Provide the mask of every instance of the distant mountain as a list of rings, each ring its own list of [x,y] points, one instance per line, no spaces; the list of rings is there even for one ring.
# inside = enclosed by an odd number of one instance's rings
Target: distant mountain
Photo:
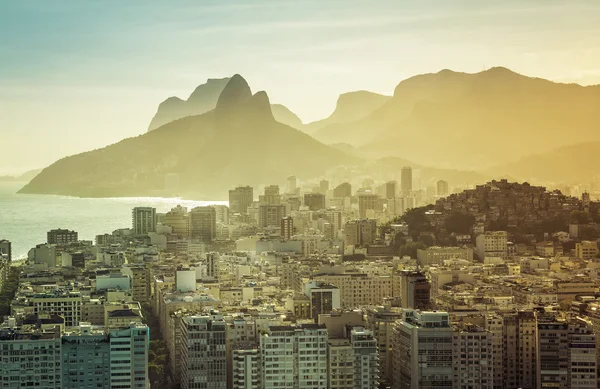
[[[304,130],[308,133],[314,133],[327,126],[352,122],[364,118],[382,106],[392,98],[390,97],[367,91],[356,91],[342,94],[338,98],[334,112],[327,118],[321,120],[306,124]],[[342,137],[335,141],[345,141]]]
[[[41,169],[34,169],[36,170],[31,170],[24,173],[18,176],[0,176],[0,182],[28,182],[32,179],[43,170]]]
[[[529,154],[533,151],[546,152],[579,139],[600,140],[600,86],[585,87],[574,84],[560,84],[537,78],[530,78],[500,67],[474,74],[461,73],[445,70],[435,74],[419,75],[403,81],[396,87],[393,98],[364,118],[349,123],[328,125],[316,132],[314,137],[325,143],[346,142],[360,149],[361,154],[374,158],[385,156],[400,156],[418,163],[449,168],[470,169],[475,166],[479,169],[506,163]]]
[[[577,184],[595,182],[600,181],[600,173],[598,169],[600,162],[600,156],[598,152],[600,148],[600,141],[592,141],[565,146],[546,152],[533,154],[519,159],[518,161],[491,168],[485,173],[496,176],[511,176],[523,181],[527,181],[531,183],[558,183]]]
[[[171,97],[162,102],[159,106],[157,111],[148,128],[148,132],[154,130],[172,121],[189,116],[199,115],[215,109],[219,96],[231,78],[222,78],[220,79],[208,79],[206,83],[199,86],[194,90],[187,100],[183,100],[177,97]],[[272,109],[275,119],[280,122],[298,129],[302,128],[302,122],[296,115],[283,105],[277,104],[273,104]]]
[[[268,96],[264,91],[253,95],[246,81],[237,74],[229,80],[218,98],[215,109],[201,115],[189,116],[176,120],[135,138],[129,138],[104,148],[64,158],[46,168],[28,184],[21,189],[21,193],[57,194],[90,197],[177,195],[192,198],[210,200],[226,199],[228,189],[240,184],[258,185],[263,183],[284,182],[289,175],[308,178],[321,176],[330,168],[361,163],[359,159],[320,143],[301,131],[280,123],[274,119]],[[165,176],[175,173],[179,178],[179,189],[165,190]]]

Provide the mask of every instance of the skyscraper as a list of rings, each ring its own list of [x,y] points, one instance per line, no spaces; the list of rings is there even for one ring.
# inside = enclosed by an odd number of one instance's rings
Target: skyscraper
[[[413,271],[405,270],[400,272],[401,302],[403,308],[424,310],[429,308],[430,302],[430,296],[431,286],[425,274],[419,271]]]
[[[321,194],[326,195],[328,190],[329,190],[329,181],[325,180],[321,180],[319,185],[320,191]]]
[[[385,184],[385,191],[386,199],[392,199],[396,197],[396,190],[397,182],[395,181],[390,181]]]
[[[295,194],[296,192],[297,184],[297,180],[296,176],[289,176],[287,179],[287,193],[290,194]]]
[[[132,212],[132,226],[134,234],[139,235],[147,234],[150,232],[155,232],[156,230],[157,219],[156,216],[156,209],[151,207],[135,207]]]
[[[248,207],[252,204],[253,200],[253,188],[250,186],[239,186],[234,189],[229,191],[229,205],[231,214],[237,213],[246,214]]]
[[[439,180],[437,183],[437,195],[440,196],[447,196],[449,191],[448,184],[448,182],[443,180]]]
[[[282,219],[286,216],[286,209],[285,205],[259,205],[259,221],[258,226],[262,228],[273,227],[279,227]]]
[[[204,243],[211,243],[216,237],[216,212],[215,208],[208,206],[200,206],[192,209],[190,213],[190,237],[198,240]]]
[[[293,218],[288,216],[281,219],[281,237],[286,240],[289,240],[293,234]]]
[[[359,214],[361,219],[364,219],[368,217],[367,212],[369,210],[376,210],[378,207],[379,196],[369,191],[359,193],[358,197],[359,207]]]
[[[347,246],[351,245],[360,246],[372,244],[376,238],[377,227],[376,220],[372,219],[362,219],[360,220],[352,220],[347,222],[344,227],[344,244]]]
[[[259,196],[259,201],[264,204],[271,205],[277,205],[281,204],[280,189],[278,185],[270,185],[265,187],[264,191],[264,195]]]
[[[321,193],[308,193],[304,194],[304,205],[308,207],[310,211],[316,211],[320,210],[325,209],[325,195]]]
[[[401,188],[403,196],[407,196],[408,195],[412,192],[413,188],[413,184],[412,179],[413,181],[412,172],[412,168],[408,166],[406,166],[401,169]]]

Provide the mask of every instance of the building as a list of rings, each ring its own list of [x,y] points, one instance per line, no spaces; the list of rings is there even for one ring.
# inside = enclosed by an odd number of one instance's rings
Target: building
[[[9,262],[12,261],[12,246],[10,241],[5,239],[0,239],[0,256],[4,254],[7,258]]]
[[[576,257],[582,259],[590,259],[594,258],[598,255],[599,251],[597,242],[593,241],[587,241],[585,240],[575,244],[575,249]]]
[[[377,227],[376,220],[370,219],[363,219],[361,220],[353,220],[346,223],[344,227],[344,244],[347,246],[351,245],[356,246],[363,246],[372,244],[375,240],[377,236]]]
[[[131,279],[131,287],[132,297],[133,301],[136,301],[142,303],[149,303],[151,299],[151,278],[149,269],[141,266],[135,266],[133,267],[125,267],[123,272],[129,275]],[[129,272],[126,270],[129,269]]]
[[[476,241],[477,253],[482,261],[486,258],[491,257],[499,257],[504,259],[508,259],[508,236],[506,231],[487,231],[477,236]]]
[[[280,230],[281,230],[280,234],[283,239],[288,240],[292,237],[294,233],[294,229],[293,218],[288,216],[281,219],[281,226]]]
[[[481,327],[471,324],[459,323],[454,330],[453,335],[453,359],[452,363],[453,371],[453,380],[455,388],[463,388],[494,389],[494,350],[492,346],[493,338],[492,333]],[[501,359],[501,354],[495,356]]]
[[[192,209],[190,213],[190,237],[204,243],[212,243],[216,238],[216,212],[215,208],[208,206],[200,206]]]
[[[336,198],[343,198],[350,197],[352,196],[351,185],[351,184],[345,182],[333,188],[333,197]]]
[[[407,196],[411,193],[413,189],[413,185],[412,168],[408,166],[406,166],[401,168],[401,191],[403,196]]]
[[[227,389],[226,336],[226,324],[222,316],[216,313],[202,315],[184,316],[180,322],[181,326],[180,356],[181,370],[181,389],[189,389],[203,388],[210,389]]]
[[[471,262],[473,261],[473,250],[468,247],[441,247],[434,246],[424,249],[417,249],[417,258],[419,265],[424,266],[441,265],[444,261],[454,259],[465,260]]]
[[[232,362],[231,385],[232,389],[253,389],[261,387],[261,376],[260,353],[258,347],[253,343],[249,343],[246,345],[235,345],[231,351],[232,356],[231,357]]]
[[[449,193],[449,189],[448,182],[443,180],[439,180],[438,182],[437,180],[437,196],[442,196],[440,197],[447,196]]]
[[[326,195],[329,190],[329,181],[327,180],[321,180],[319,184],[319,193]]]
[[[448,312],[424,312],[412,310],[405,310],[403,319],[399,320],[394,327],[394,373],[392,385],[392,389],[453,389],[453,330],[450,324]]]
[[[425,274],[419,271],[407,271],[400,271],[400,295],[402,308],[426,310],[430,307],[431,286]]]
[[[249,186],[239,186],[232,190],[229,190],[229,207],[232,214],[238,213],[243,214],[247,214],[248,207],[252,204],[254,200],[253,193],[253,188]]]
[[[181,237],[189,237],[189,214],[186,207],[178,205],[165,214],[164,219],[164,223],[172,228],[172,233]]]
[[[305,193],[304,196],[304,205],[308,207],[310,211],[317,211],[322,210],[326,208],[325,203],[325,193]]]
[[[397,188],[397,182],[395,181],[390,181],[385,184],[385,193],[386,199],[391,199],[396,198]]]
[[[402,318],[402,313],[399,311],[392,311],[391,309],[381,306],[366,309],[366,320],[365,327],[373,332],[374,337],[377,341],[379,353],[379,359],[380,379],[385,382],[389,383],[392,379],[393,365],[393,327],[396,321]]]
[[[270,326],[267,331],[262,332],[259,339],[262,371],[261,378],[261,387],[265,389],[286,388],[305,389],[324,388],[328,387],[328,365],[327,360],[328,334],[325,326],[316,324],[306,324],[294,326]]]
[[[287,194],[295,194],[297,189],[297,180],[296,176],[289,176],[287,179]]]
[[[270,227],[279,228],[281,224],[281,220],[286,216],[286,205],[259,205],[258,224],[259,228],[266,228]]]
[[[350,332],[350,342],[354,356],[354,384],[353,388],[360,389],[365,389],[378,388],[380,375],[378,349],[377,343],[372,331],[359,327],[353,327]]]
[[[537,386],[541,388],[545,388],[549,387],[563,389],[570,388],[568,380],[569,356],[569,329],[567,321],[558,321],[554,315],[550,315],[539,314],[537,318],[537,325],[536,364],[536,378]]]
[[[139,235],[147,234],[151,232],[156,232],[156,226],[157,222],[156,209],[151,207],[135,207],[132,212],[132,228],[134,234]]]
[[[309,298],[311,317],[317,322],[320,314],[330,314],[334,309],[338,309],[341,307],[340,298],[340,291],[338,287],[321,282],[312,281],[306,284],[305,289],[305,295]]]
[[[270,205],[281,205],[281,199],[279,186],[275,185],[270,185],[265,187],[264,191],[264,195],[259,196],[259,202],[263,204]]]
[[[376,305],[382,305],[385,299],[392,296],[393,292],[392,281],[392,277],[387,275],[372,275],[364,273],[348,272],[340,273],[326,273],[314,275],[313,280],[331,284],[339,288],[340,292],[340,300],[342,308],[353,309],[357,307]]]
[[[368,217],[369,211],[373,212],[378,209],[379,205],[379,197],[377,194],[369,192],[362,192],[358,194],[359,215],[362,220]]]
[[[76,231],[72,231],[67,229],[55,229],[47,232],[47,244],[61,245],[60,246],[78,242],[78,234]]]

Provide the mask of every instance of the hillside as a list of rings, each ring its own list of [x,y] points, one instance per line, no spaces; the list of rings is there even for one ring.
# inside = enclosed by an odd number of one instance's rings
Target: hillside
[[[507,163],[527,155],[532,151],[545,152],[573,142],[568,139],[600,140],[600,133],[597,129],[600,123],[600,86],[585,87],[574,84],[560,84],[537,78],[526,77],[504,68],[493,68],[486,71],[474,74],[459,73],[447,70],[434,74],[419,75],[403,81],[396,87],[393,98],[366,117],[349,123],[328,125],[314,134],[316,138],[325,143],[346,142],[360,149],[361,155],[374,158],[384,156],[399,156],[419,163],[448,168],[471,169],[475,166],[479,169]]]
[[[154,130],[172,121],[189,116],[199,115],[215,109],[219,96],[231,78],[222,78],[220,79],[208,79],[206,83],[199,86],[194,90],[187,100],[183,100],[177,97],[171,97],[162,102],[159,106],[148,128],[148,132]],[[302,121],[292,112],[285,106],[278,104],[274,104],[271,106],[274,118],[280,122],[298,129],[302,128]]]
[[[328,117],[321,120],[306,124],[303,131],[311,134],[316,133],[323,128],[335,125],[341,125],[345,123],[349,123],[366,117],[389,101],[391,97],[367,91],[356,91],[341,94],[336,103],[336,107],[333,113]],[[344,141],[343,136],[332,142],[340,142]]]
[[[171,122],[155,130],[134,138],[130,138],[104,148],[64,158],[46,168],[19,192],[24,193],[56,194],[89,197],[178,195],[191,198],[210,200],[225,199],[230,188],[242,184],[258,185],[264,183],[283,182],[289,174],[307,178],[321,176],[327,169],[340,165],[353,165],[361,161],[320,143],[302,132],[278,122],[273,117],[268,97],[264,91],[253,95],[246,81],[240,75],[234,75],[228,82],[219,97],[215,109],[202,115],[190,116]],[[175,193],[165,190],[165,175],[175,172],[179,177],[179,188]]]

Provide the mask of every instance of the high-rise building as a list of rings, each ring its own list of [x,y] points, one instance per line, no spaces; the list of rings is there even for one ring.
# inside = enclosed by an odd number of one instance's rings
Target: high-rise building
[[[209,206],[200,206],[192,209],[190,213],[190,237],[204,243],[211,243],[216,237],[216,212],[214,208]]]
[[[378,388],[380,375],[378,349],[377,341],[374,336],[372,331],[359,327],[353,327],[350,332],[350,343],[352,347],[354,356],[354,388]]]
[[[340,298],[340,290],[336,286],[317,281],[313,281],[306,284],[305,289],[305,295],[309,298],[310,302],[311,317],[317,322],[319,314],[330,314],[334,309],[338,309],[341,307]]]
[[[10,241],[5,239],[0,239],[0,256],[4,254],[7,258],[9,262],[12,261],[12,246]]]
[[[319,192],[324,195],[326,195],[329,189],[329,181],[327,180],[321,180],[319,184]]]
[[[73,243],[78,243],[78,234],[76,231],[72,231],[67,229],[55,229],[47,232],[47,244],[63,245],[67,245]]]
[[[392,389],[442,389],[453,389],[453,330],[450,324],[448,312],[424,312],[412,310],[405,310],[403,319],[397,321],[394,330],[394,371]]]
[[[297,180],[296,176],[289,176],[287,179],[287,188],[286,192],[289,194],[295,194],[297,189]]]
[[[437,196],[447,196],[449,193],[448,181],[440,180],[438,181],[437,182]]]
[[[368,211],[370,210],[374,211],[374,210],[378,209],[379,196],[376,194],[369,191],[365,192],[358,193],[359,212],[360,218],[364,219],[368,217]]]
[[[207,276],[210,278],[214,279],[218,279],[219,275],[218,267],[219,255],[217,252],[206,253],[206,258]]]
[[[232,389],[252,389],[261,387],[261,376],[260,353],[258,347],[253,343],[248,343],[244,345],[237,344],[233,346],[231,351],[232,367],[231,371]]]
[[[328,336],[326,325],[310,324],[305,324],[294,326],[272,326],[260,335],[260,347],[262,372],[261,381],[263,389],[288,388],[303,389],[326,388],[328,384],[328,367],[327,358]]]
[[[178,205],[165,214],[164,223],[172,228],[172,233],[181,237],[189,237],[189,214],[186,207],[182,207],[181,205]]]
[[[386,199],[392,199],[396,197],[396,193],[397,189],[396,190],[397,182],[395,181],[390,181],[385,184],[385,193]]]
[[[536,356],[537,334],[537,321],[534,313],[530,311],[520,311],[515,313],[508,313],[503,315],[503,337],[505,341],[503,359],[504,381],[504,388],[536,388]]]
[[[222,224],[225,225],[229,224],[229,207],[225,205],[210,205],[215,209],[216,213],[216,218],[217,222]]]
[[[426,276],[423,272],[405,270],[400,272],[401,302],[403,308],[425,310],[430,307],[430,300],[431,286]]]
[[[365,317],[366,319],[365,327],[372,331],[378,345],[379,357],[380,379],[387,383],[391,382],[393,369],[393,328],[396,321],[402,318],[402,313],[399,311],[393,311],[389,308],[381,306],[367,308]]]
[[[569,327],[566,321],[560,321],[552,314],[537,314],[537,325],[536,364],[535,370],[537,375],[536,380],[538,388],[545,388],[549,387],[563,389],[570,388],[568,380],[569,360]]]
[[[157,222],[156,209],[151,207],[134,207],[132,213],[132,227],[134,234],[139,235],[147,234],[151,232],[156,232],[156,226]]]
[[[286,216],[286,209],[285,205],[260,205],[259,210],[258,227],[262,228],[273,227],[279,227],[282,219]]]
[[[280,189],[278,185],[270,185],[265,187],[264,191],[264,195],[259,196],[260,203],[268,205],[277,205],[281,204]]]
[[[593,327],[591,322],[580,318],[573,318],[569,323],[568,346],[569,344],[568,388],[595,389],[597,384],[598,372],[597,366],[598,364],[596,357],[596,339],[598,335],[594,333]]]
[[[333,188],[333,197],[336,198],[343,198],[350,197],[352,196],[351,185],[350,183],[346,182],[345,182]]]
[[[229,190],[229,207],[232,214],[238,213],[243,214],[247,214],[248,207],[253,203],[253,188],[249,186],[239,186],[232,190]]]
[[[189,316],[184,316],[180,322],[181,326],[181,340],[179,344],[181,351],[181,389],[188,389],[202,388],[211,389],[225,389],[227,385],[226,340],[226,323],[221,315],[213,313],[209,315],[208,314]]]
[[[363,219],[361,220],[352,220],[347,222],[344,226],[344,244],[347,246],[351,245],[358,246],[362,246],[372,244],[375,240],[377,236],[377,227],[376,220],[370,219]]]
[[[411,193],[413,189],[413,185],[412,168],[408,166],[406,166],[401,168],[401,189],[403,196],[407,196]]]
[[[293,218],[289,216],[281,219],[281,237],[286,240],[292,239],[291,238],[294,233],[293,230],[294,229]]]
[[[304,205],[308,207],[310,211],[317,211],[325,209],[325,195],[321,193],[308,193],[304,195]]]
[[[142,266],[135,266],[131,267],[124,267],[123,274],[129,274],[131,278],[131,287],[132,297],[133,301],[136,301],[142,303],[149,303],[151,298],[151,288],[150,269]]]
[[[500,358],[501,354],[494,356],[492,345],[492,333],[479,326],[465,323],[458,323],[453,334],[453,379],[455,388],[466,388],[471,387],[481,389],[494,389],[494,357]]]

